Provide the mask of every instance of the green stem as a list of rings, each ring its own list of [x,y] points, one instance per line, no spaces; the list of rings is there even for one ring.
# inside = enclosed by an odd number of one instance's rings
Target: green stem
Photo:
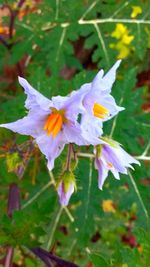
[[[146,218],[148,219],[149,217],[148,212],[145,206],[139,191],[137,186],[131,173],[130,172],[129,170],[128,172],[129,176],[132,184],[136,193],[138,198],[141,205]]]
[[[28,206],[33,202],[44,192],[53,184],[51,180],[50,182],[41,188],[39,192],[38,192],[30,199],[23,205],[22,204],[22,209],[26,208]]]
[[[49,252],[53,239],[53,237],[57,227],[59,221],[63,210],[63,207],[60,207],[56,216],[55,219],[53,226],[50,232],[49,238],[47,244],[47,249]]]

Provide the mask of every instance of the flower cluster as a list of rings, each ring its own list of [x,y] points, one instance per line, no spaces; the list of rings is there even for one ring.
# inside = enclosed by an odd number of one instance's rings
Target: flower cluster
[[[127,57],[131,53],[134,48],[130,45],[134,38],[134,36],[133,35],[129,35],[129,31],[127,27],[123,24],[121,23],[117,23],[116,26],[115,30],[111,33],[111,36],[116,39],[117,39],[117,43],[112,43],[110,44],[110,48],[117,50],[119,52],[118,57],[119,58],[123,59]]]
[[[41,151],[45,156],[47,160],[47,165],[50,172],[54,167],[54,160],[60,155],[66,144],[70,145],[75,144],[79,146],[87,146],[92,145],[94,146],[95,166],[98,171],[98,185],[101,190],[104,182],[108,175],[108,172],[111,171],[115,178],[119,180],[119,173],[127,174],[127,168],[132,167],[131,164],[134,163],[138,164],[138,161],[125,152],[121,146],[116,142],[103,136],[103,123],[113,117],[125,108],[117,106],[115,100],[111,94],[111,89],[116,77],[116,71],[120,64],[120,60],[118,60],[108,72],[104,75],[103,70],[99,71],[91,83],[87,83],[81,86],[81,88],[64,97],[60,96],[52,97],[51,100],[45,97],[37,91],[23,78],[19,77],[19,82],[24,89],[27,97],[25,104],[26,109],[28,109],[28,115],[21,119],[15,122],[0,125],[0,127],[4,127],[21,134],[32,136]],[[67,166],[57,184],[57,189],[60,201],[62,205],[67,205],[72,194],[76,186],[73,172],[68,161]]]

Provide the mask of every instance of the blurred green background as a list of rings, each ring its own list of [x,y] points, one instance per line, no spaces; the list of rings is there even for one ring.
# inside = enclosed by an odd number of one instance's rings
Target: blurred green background
[[[141,166],[127,176],[121,175],[121,181],[116,181],[110,174],[101,192],[97,187],[97,173],[94,169],[94,163],[87,159],[80,159],[75,173],[77,181],[78,191],[73,195],[67,209],[61,208],[58,202],[57,194],[51,183],[51,179],[58,179],[61,168],[66,159],[66,148],[57,162],[53,174],[49,174],[46,165],[46,161],[39,151],[37,147],[33,146],[30,138],[16,134],[4,129],[0,131],[0,230],[0,266],[3,266],[10,247],[14,247],[13,266],[24,266],[31,267],[44,265],[30,252],[30,247],[40,246],[68,261],[73,262],[82,267],[108,267],[148,267],[150,260],[150,229],[149,225],[150,207],[150,156],[149,152],[150,118],[150,0],[129,1],[115,0],[75,0],[34,0],[36,1],[24,0],[19,1],[0,1],[0,121],[3,123],[17,120],[26,114],[24,106],[25,95],[17,80],[17,76],[25,77],[36,89],[49,98],[55,95],[65,95],[78,88],[84,83],[90,82],[99,69],[103,68],[106,72],[121,57],[122,62],[117,74],[117,80],[111,92],[119,105],[124,106],[125,110],[115,118],[104,125],[104,132],[122,144],[125,150],[140,159]],[[8,202],[9,188],[14,182],[20,193],[20,210],[14,211],[10,219],[7,208]],[[82,147],[81,152],[90,150]],[[60,267],[55,262],[53,266]]]

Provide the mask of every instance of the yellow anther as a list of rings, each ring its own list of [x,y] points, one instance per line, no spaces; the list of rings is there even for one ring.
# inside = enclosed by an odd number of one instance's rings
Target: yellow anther
[[[103,106],[97,103],[95,103],[93,107],[93,111],[94,115],[95,116],[99,118],[103,119],[107,116],[109,116],[109,110]]]

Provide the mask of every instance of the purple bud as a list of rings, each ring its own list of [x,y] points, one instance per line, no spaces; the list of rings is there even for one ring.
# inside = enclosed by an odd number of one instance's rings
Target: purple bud
[[[9,190],[8,203],[8,207],[7,212],[9,217],[12,217],[13,211],[14,210],[19,210],[20,208],[20,193],[19,189],[16,184],[11,184]]]

